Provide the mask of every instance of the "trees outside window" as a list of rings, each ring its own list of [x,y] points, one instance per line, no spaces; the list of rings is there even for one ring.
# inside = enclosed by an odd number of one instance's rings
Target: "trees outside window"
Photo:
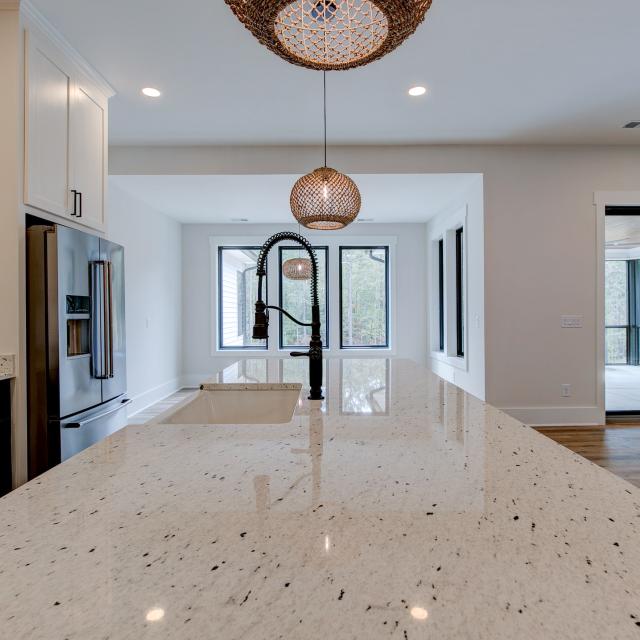
[[[294,258],[307,257],[306,251],[302,251],[296,248],[280,247],[279,254],[280,306],[286,310],[299,320],[306,323],[311,323],[310,280],[291,280],[283,276],[282,267],[285,261]],[[321,335],[324,347],[329,348],[328,335],[328,317],[327,310],[328,288],[328,247],[314,247],[318,261],[318,292],[321,320]],[[308,347],[312,328],[299,326],[284,315],[280,314],[280,348]]]
[[[340,247],[340,288],[341,348],[388,348],[389,313],[388,302],[389,269],[388,264],[388,247]]]
[[[606,335],[606,364],[628,364],[628,335],[629,315],[628,268],[627,261],[621,260],[607,260],[605,266],[605,313]]]

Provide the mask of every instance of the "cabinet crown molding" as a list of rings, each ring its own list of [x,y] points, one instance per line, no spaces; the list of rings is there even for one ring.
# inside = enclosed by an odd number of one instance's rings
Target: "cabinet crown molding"
[[[20,7],[21,14],[25,21],[27,29],[30,25],[35,27],[41,32],[71,60],[87,77],[106,98],[111,98],[117,93],[104,77],[84,59],[81,55],[48,20],[42,14],[39,10],[34,7],[30,0],[22,0],[22,2],[11,0],[0,0],[0,10],[5,2],[9,4],[13,2]]]

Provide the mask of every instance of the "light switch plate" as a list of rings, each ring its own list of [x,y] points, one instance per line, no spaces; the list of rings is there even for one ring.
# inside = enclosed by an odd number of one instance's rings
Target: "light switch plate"
[[[15,377],[15,355],[0,355],[0,378]]]
[[[583,316],[579,315],[561,315],[561,328],[583,328]]]

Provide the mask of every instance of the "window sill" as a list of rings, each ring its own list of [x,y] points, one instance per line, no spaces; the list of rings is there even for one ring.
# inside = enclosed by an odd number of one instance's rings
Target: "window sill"
[[[230,355],[246,353],[253,354],[251,353],[266,354],[270,353],[268,349],[250,348],[238,348],[231,347],[227,348],[216,348],[213,354],[215,356],[227,354],[232,354]]]
[[[440,351],[431,351],[430,355],[431,359],[436,360],[442,363],[456,368],[463,371],[468,371],[468,364],[466,356],[464,357],[454,356],[450,356]]]

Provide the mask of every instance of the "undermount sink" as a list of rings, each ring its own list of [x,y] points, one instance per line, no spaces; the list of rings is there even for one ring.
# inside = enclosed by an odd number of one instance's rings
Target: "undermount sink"
[[[286,385],[286,388],[251,389],[219,388],[201,390],[177,406],[171,409],[151,422],[159,424],[198,424],[202,425],[213,424],[283,424],[291,421],[299,396],[302,385]]]

